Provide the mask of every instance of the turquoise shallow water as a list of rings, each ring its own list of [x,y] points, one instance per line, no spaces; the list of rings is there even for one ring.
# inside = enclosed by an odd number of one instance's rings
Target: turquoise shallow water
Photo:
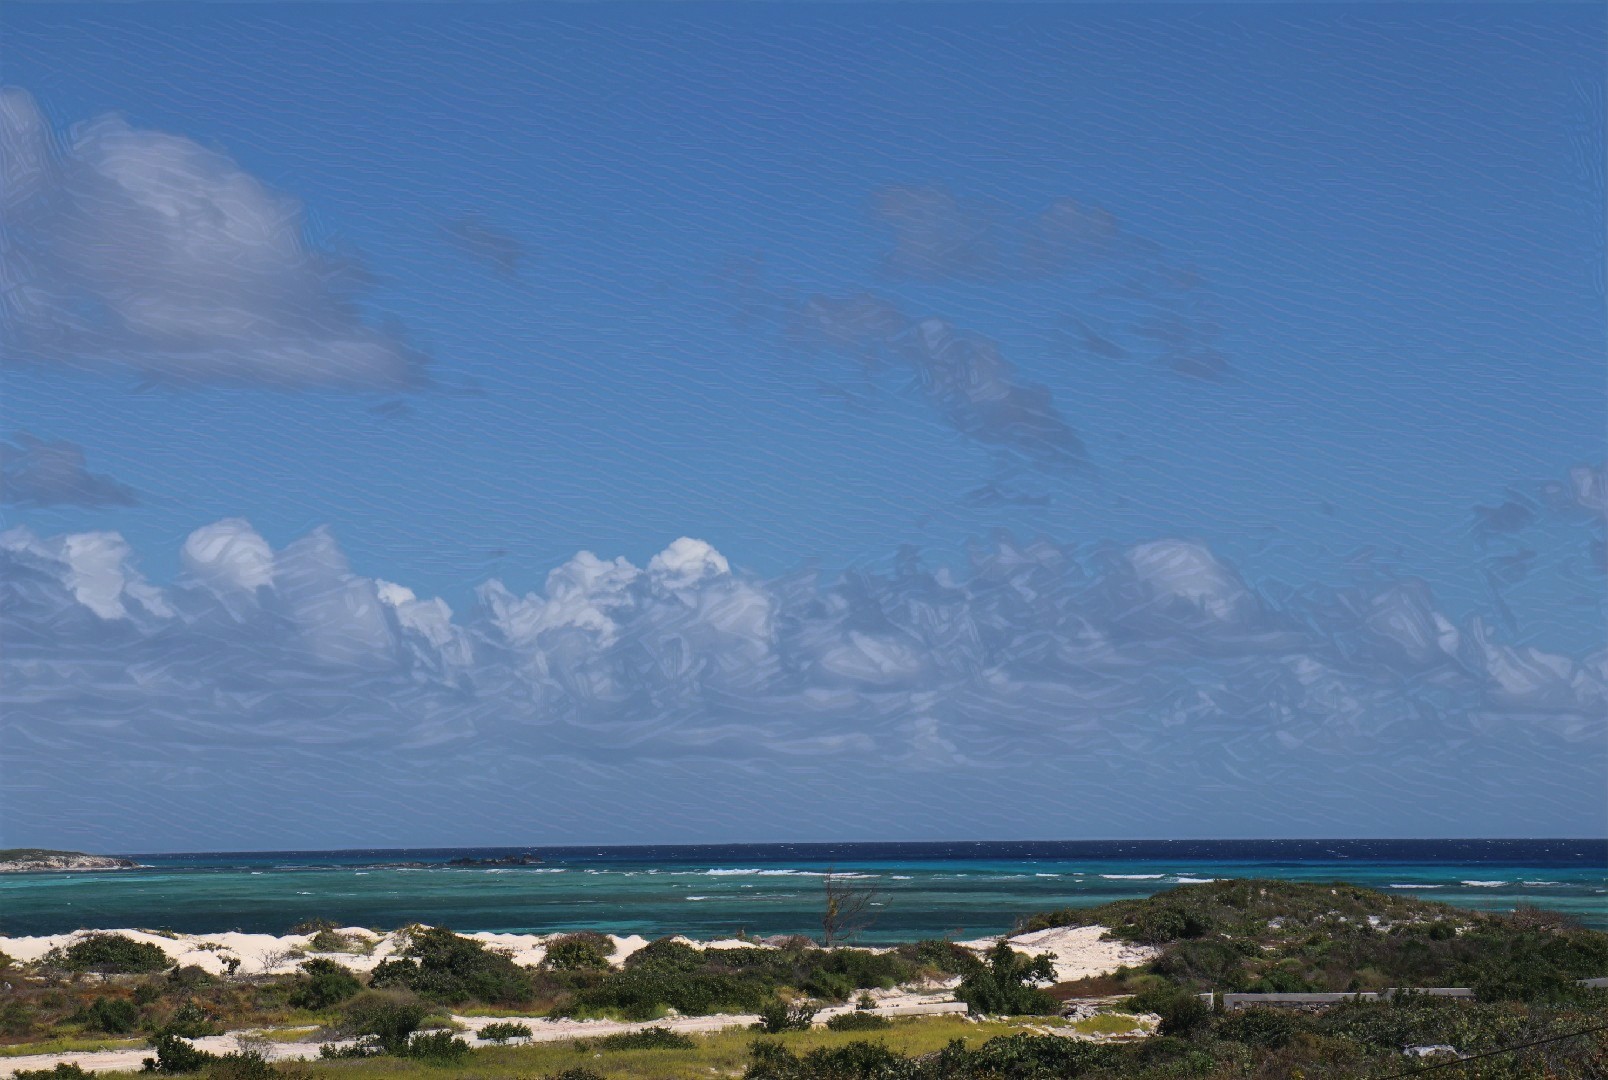
[[[1313,881],[1343,880],[1485,910],[1507,910],[1522,902],[1563,911],[1608,930],[1608,841],[1277,841],[991,844],[734,845],[687,848],[543,848],[540,865],[528,867],[453,867],[449,859],[516,854],[516,849],[245,853],[137,856],[148,868],[121,872],[9,875],[0,879],[0,934],[51,934],[84,927],[149,927],[191,932],[233,930],[279,933],[313,915],[381,929],[419,921],[470,931],[544,932],[585,928],[649,935],[683,933],[702,938],[748,933],[818,933],[823,874],[829,867],[874,881],[881,894],[877,921],[864,940],[893,941],[953,933],[974,937],[1006,930],[1024,915],[1057,907],[1093,905],[1214,877],[1265,877]]]

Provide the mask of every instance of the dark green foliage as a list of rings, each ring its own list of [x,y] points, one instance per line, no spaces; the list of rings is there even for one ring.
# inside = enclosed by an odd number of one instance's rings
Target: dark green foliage
[[[810,1029],[817,1010],[811,1006],[799,1004],[791,1005],[778,999],[766,1003],[759,1011],[759,1020],[754,1028],[769,1034],[777,1034],[789,1031],[801,1031]]]
[[[350,970],[329,959],[315,958],[302,963],[303,978],[287,999],[292,1006],[315,1011],[328,1009],[350,999],[360,992],[362,984]]]
[[[856,1042],[837,1048],[819,1048],[799,1057],[778,1043],[757,1039],[751,1046],[751,1062],[744,1075],[745,1080],[915,1080],[922,1075],[918,1063],[890,1050],[882,1043]]]
[[[25,1036],[32,1030],[35,1018],[34,1011],[22,1002],[14,1000],[0,1000],[0,1035],[13,1036]]]
[[[385,1053],[400,1054],[405,1052],[409,1041],[427,1014],[423,1005],[406,995],[371,991],[359,995],[346,1004],[344,1012],[346,1030],[361,1040],[371,1040],[377,1049]]]
[[[533,1033],[528,1025],[511,1022],[502,1021],[486,1025],[478,1033],[481,1039],[501,1044],[515,1038],[529,1038]]]
[[[156,1051],[156,1057],[144,1059],[142,1071],[169,1074],[183,1074],[199,1072],[208,1064],[216,1059],[215,1055],[198,1049],[185,1039],[175,1034],[165,1032],[154,1037],[151,1044]]]
[[[685,974],[698,971],[705,964],[705,951],[683,941],[678,941],[672,938],[659,938],[627,957],[623,966],[629,970],[644,970],[665,973],[678,973]],[[553,955],[549,950],[548,959]]]
[[[308,951],[317,952],[345,952],[351,950],[351,942],[333,929],[320,929],[314,934],[305,947]]]
[[[859,1041],[835,1048],[820,1048],[798,1057],[777,1043],[763,1040],[754,1042],[745,1080],[984,1080],[1056,1080],[1078,1077],[1119,1060],[1119,1050],[1055,1036],[1020,1035],[992,1039],[974,1051],[958,1040],[937,1054],[915,1060],[890,1050],[882,1043]]]
[[[244,1050],[221,1055],[206,1066],[207,1080],[272,1080],[277,1074],[273,1066],[259,1053],[249,1050]]]
[[[325,918],[316,917],[303,920],[292,926],[288,932],[293,935],[314,934],[338,929],[338,924]]]
[[[891,1022],[885,1017],[865,1011],[855,1011],[835,1016],[826,1021],[826,1028],[835,1031],[859,1031],[881,1029],[891,1026]]]
[[[574,1067],[547,1076],[542,1080],[606,1080],[601,1074],[584,1067]]]
[[[402,1056],[432,1064],[444,1065],[460,1063],[471,1055],[472,1050],[467,1042],[448,1031],[438,1031],[414,1035],[405,1045]]]
[[[1176,983],[1204,990],[1279,992],[1376,990],[1384,987],[1473,986],[1484,1000],[1566,1001],[1574,980],[1608,973],[1608,934],[1584,929],[1552,913],[1528,909],[1505,915],[1469,911],[1410,897],[1394,896],[1343,883],[1318,884],[1254,880],[1227,880],[1180,887],[1142,899],[1037,916],[1025,924],[1033,930],[1056,925],[1106,925],[1117,938],[1159,945],[1164,950],[1150,969]]]
[[[606,935],[589,931],[565,935],[556,939],[547,945],[542,965],[546,969],[565,972],[607,970],[614,945]]]
[[[488,948],[481,942],[457,935],[445,928],[414,930],[400,960],[387,960],[376,966],[370,980],[372,986],[405,988],[433,1001],[455,1003],[474,1000],[491,1004],[518,1004],[529,1000],[535,992],[530,973],[516,964],[504,953]]]
[[[952,941],[937,939],[926,939],[904,948],[915,963],[921,966],[931,968],[946,974],[963,976],[970,973],[978,967],[980,962],[973,953]]]
[[[220,1030],[215,1017],[194,1001],[185,1001],[161,1027],[162,1033],[189,1039],[219,1034]]]
[[[197,965],[176,966],[169,971],[166,978],[170,988],[182,990],[193,990],[214,983],[216,979],[203,968]]]
[[[97,999],[74,1015],[73,1021],[82,1024],[86,1029],[111,1034],[126,1034],[137,1029],[140,1019],[139,1010],[133,1001],[121,998],[103,998]]]
[[[955,996],[967,1004],[972,1013],[996,1015],[1059,1014],[1061,1003],[1031,983],[1054,978],[1052,959],[1046,955],[1030,958],[1013,950],[1007,942],[999,941],[990,951],[985,962],[964,977]]]
[[[12,1080],[89,1080],[93,1075],[74,1063],[59,1062],[51,1069],[27,1070],[18,1070],[12,1074]]]
[[[813,997],[829,1001],[838,1002],[846,1001],[853,993],[856,988],[854,983],[847,975],[826,971],[818,971],[807,979],[801,988]]]
[[[1300,1031],[1309,1027],[1303,1015],[1286,1009],[1266,1008],[1249,1008],[1226,1013],[1214,1026],[1214,1034],[1220,1039],[1239,1042],[1266,1049],[1278,1049],[1290,1043]],[[1170,1030],[1167,1034],[1177,1033]]]
[[[1161,1017],[1160,1034],[1185,1036],[1203,1028],[1211,1021],[1211,1008],[1192,991],[1180,987],[1164,986],[1141,993],[1130,1000],[1129,1006],[1136,1011],[1155,1013]]]
[[[160,971],[168,966],[169,962],[164,951],[156,945],[138,941],[119,934],[97,933],[88,935],[63,948],[55,948],[44,958],[47,965],[69,971],[129,974]]]
[[[581,1046],[606,1051],[676,1049],[689,1049],[697,1045],[692,1038],[664,1027],[655,1026],[636,1031],[619,1033],[587,1041]]]

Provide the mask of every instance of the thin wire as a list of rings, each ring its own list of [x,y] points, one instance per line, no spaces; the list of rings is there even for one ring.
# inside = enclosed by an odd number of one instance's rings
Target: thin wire
[[[1554,1036],[1527,1043],[1506,1047],[1466,1056],[1454,1061],[1445,1062],[1385,1075],[1377,1080],[1396,1080],[1396,1078],[1414,1076],[1429,1072],[1463,1065],[1468,1062],[1554,1042],[1608,1030],[1607,1024]]]

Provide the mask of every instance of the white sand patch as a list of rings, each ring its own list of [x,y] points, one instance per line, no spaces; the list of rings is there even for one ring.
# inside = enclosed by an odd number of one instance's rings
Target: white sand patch
[[[1015,936],[1008,939],[1014,948],[1030,955],[1053,953],[1057,982],[1064,982],[1110,974],[1122,967],[1136,967],[1155,959],[1160,950],[1150,946],[1134,945],[1116,940],[1103,940],[1107,927],[1095,925],[1082,927],[1057,927]],[[957,943],[980,954],[993,946],[1000,938],[987,938]]]

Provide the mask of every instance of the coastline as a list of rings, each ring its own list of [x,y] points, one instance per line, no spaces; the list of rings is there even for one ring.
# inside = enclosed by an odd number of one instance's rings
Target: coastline
[[[119,934],[160,948],[175,966],[197,966],[212,975],[242,977],[295,974],[306,959],[327,958],[358,972],[367,972],[405,948],[406,930],[376,931],[361,927],[343,927],[333,932],[355,943],[352,951],[315,951],[309,947],[316,934],[256,934],[229,932],[205,934],[158,933],[142,929],[82,930],[60,935],[0,937],[0,951],[19,963],[36,963],[52,950],[92,934]],[[1058,981],[1072,981],[1146,963],[1156,955],[1156,949],[1104,939],[1104,926],[1049,929],[1005,938],[1019,949],[1033,954],[1052,953]],[[544,959],[548,944],[566,933],[530,934],[475,932],[461,935],[506,952],[518,965],[535,967]],[[640,934],[606,934],[613,946],[608,963],[616,968],[651,940]],[[704,949],[775,948],[776,943],[762,939],[724,938],[700,941],[678,935],[672,938]],[[957,942],[979,955],[1002,939],[996,936]],[[844,946],[885,952],[885,946],[849,945]]]

